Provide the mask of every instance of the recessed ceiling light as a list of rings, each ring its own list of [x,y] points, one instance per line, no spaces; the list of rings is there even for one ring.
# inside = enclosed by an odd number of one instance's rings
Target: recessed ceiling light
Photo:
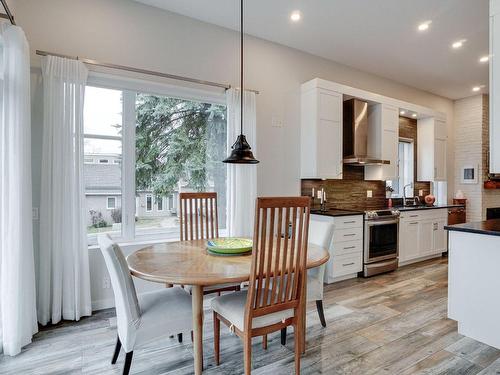
[[[416,115],[418,114],[414,113],[413,112],[412,117],[416,118],[418,116]]]
[[[452,44],[452,48],[457,49],[461,48],[466,41],[467,40],[463,39],[458,41],[457,41],[453,43]]]
[[[478,92],[482,89],[481,88],[480,86],[476,86],[472,88],[472,91],[474,92]]]
[[[433,22],[431,21],[426,21],[418,25],[418,30],[421,31],[425,31],[429,29],[430,25]]]
[[[302,16],[300,12],[301,11],[293,11],[290,16],[290,20],[294,22],[296,22],[300,21]]]
[[[404,115],[406,112],[403,110],[401,110],[400,113],[400,115]]]
[[[481,63],[485,63],[489,61],[489,56],[487,55],[485,56],[480,57],[479,62]]]

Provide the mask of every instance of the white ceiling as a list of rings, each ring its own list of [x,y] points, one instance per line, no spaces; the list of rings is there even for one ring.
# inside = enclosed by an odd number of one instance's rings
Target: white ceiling
[[[488,0],[246,0],[245,5],[245,30],[248,34],[291,47],[424,90],[453,99],[461,98],[472,95],[471,88],[477,85],[485,85],[483,92],[488,90],[488,64],[478,64],[479,57],[488,54]],[[231,29],[239,29],[239,0],[135,0],[140,2]],[[293,23],[288,18],[293,10],[300,10],[303,16],[301,22]],[[417,25],[426,20],[433,20],[428,32],[417,32]],[[453,50],[450,43],[462,39],[468,40],[460,50]]]

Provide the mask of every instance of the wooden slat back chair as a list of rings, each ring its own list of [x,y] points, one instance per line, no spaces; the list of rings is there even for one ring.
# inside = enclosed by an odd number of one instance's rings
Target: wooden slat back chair
[[[217,192],[197,192],[191,193],[185,192],[179,194],[180,231],[180,240],[197,240],[219,238],[217,198]],[[228,284],[222,284],[205,287],[204,294],[216,293],[219,294],[224,291],[236,291],[240,290],[240,283],[232,283]],[[186,286],[186,289],[191,293],[191,286]]]
[[[179,204],[180,213],[180,237],[181,241],[186,240],[191,240],[215,238],[219,238],[217,199],[217,192],[199,192],[197,193],[179,193],[180,205]]]
[[[305,285],[309,218],[310,214],[310,197],[284,197],[282,198],[257,198],[249,289],[246,293],[246,299],[242,303],[242,311],[236,311],[235,303],[225,296],[218,297],[212,305],[214,309],[214,321],[215,361],[219,364],[219,339],[220,321],[231,327],[237,335],[243,338],[244,346],[245,374],[251,374],[251,337],[264,336],[264,347],[267,347],[267,334],[280,330],[290,325],[294,326],[295,338],[295,362],[296,374],[300,373],[301,338],[304,333],[301,322],[305,300]],[[226,310],[224,306],[224,299],[230,307]],[[245,317],[238,320],[238,314]]]

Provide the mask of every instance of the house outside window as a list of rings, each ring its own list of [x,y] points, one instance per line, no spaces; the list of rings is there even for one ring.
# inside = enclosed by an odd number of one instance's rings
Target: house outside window
[[[180,192],[216,191],[218,195],[219,229],[223,234],[226,218],[226,165],[221,162],[226,156],[226,115],[225,98],[223,94],[203,93],[182,88],[138,82],[130,83],[115,77],[89,78],[89,84],[86,89],[84,115],[85,137],[85,160],[94,162],[84,164],[86,202],[87,202],[89,245],[96,245],[96,235],[103,232],[111,234],[116,240],[124,240],[179,239],[178,201]],[[114,205],[108,200],[108,196],[115,198]]]

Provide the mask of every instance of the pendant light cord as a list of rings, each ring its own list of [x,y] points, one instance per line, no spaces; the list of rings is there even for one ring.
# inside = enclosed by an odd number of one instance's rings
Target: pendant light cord
[[[244,56],[243,49],[244,38],[243,29],[243,0],[241,0],[240,5],[240,20],[241,24],[240,37],[240,60],[241,58],[240,65],[241,68],[240,73],[240,88],[241,86],[240,93],[240,134],[243,134],[243,97],[244,93],[243,80],[243,64],[244,66],[243,60]]]

